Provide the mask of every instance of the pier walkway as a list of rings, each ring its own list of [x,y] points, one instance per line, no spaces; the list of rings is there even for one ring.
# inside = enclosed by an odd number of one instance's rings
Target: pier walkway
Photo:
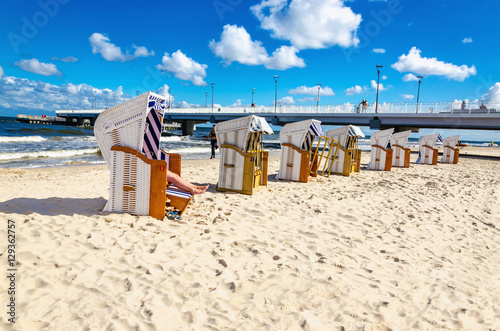
[[[253,114],[264,117],[270,123],[281,126],[285,124],[312,118],[319,120],[324,125],[344,125],[351,124],[359,126],[368,126],[372,129],[394,128],[398,131],[410,129],[416,131],[421,128],[464,129],[491,130],[500,130],[500,111],[491,107],[500,105],[490,104],[486,105],[468,104],[464,107],[459,103],[419,103],[419,110],[416,109],[416,104],[404,103],[392,103],[388,104],[379,104],[378,109],[373,105],[365,109],[352,104],[313,106],[244,107],[198,108],[173,108],[165,111],[165,121],[182,123],[183,134],[191,134],[194,124],[208,122],[215,123]]]
[[[338,105],[301,106],[288,105],[247,107],[227,107],[173,108],[165,110],[165,122],[174,122],[182,124],[182,134],[191,135],[195,124],[210,122],[216,123],[254,114],[264,117],[269,123],[280,126],[289,123],[313,118],[321,121],[323,125],[344,125],[351,124],[359,126],[368,126],[372,129],[394,128],[398,131],[411,129],[416,132],[421,128],[462,129],[489,130],[500,130],[500,102],[491,102],[483,104],[478,102],[436,102],[428,103],[408,103],[380,103],[377,108],[374,104],[364,108],[359,105],[346,103]],[[57,117],[30,116],[40,122],[51,121],[55,124],[78,125],[93,125],[97,117],[104,110],[56,110]],[[19,114],[18,120],[29,121],[29,119]]]

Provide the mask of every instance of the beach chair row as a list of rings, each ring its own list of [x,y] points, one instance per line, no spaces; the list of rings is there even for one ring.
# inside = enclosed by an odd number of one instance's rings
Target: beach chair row
[[[110,193],[104,211],[129,213],[135,215],[148,215],[158,219],[168,218],[180,218],[192,199],[192,194],[172,185],[167,180],[167,173],[181,174],[181,159],[179,154],[167,153],[159,147],[166,101],[163,97],[150,91],[128,101],[103,111],[96,120],[94,131],[100,150],[110,170]],[[319,121],[311,119],[285,125],[280,132],[281,158],[277,179],[305,182],[319,175],[326,176],[337,174],[348,176],[352,173],[360,171],[361,151],[358,146],[358,139],[365,136],[359,128],[351,125],[324,132]],[[219,176],[216,189],[220,191],[232,191],[245,194],[252,194],[267,187],[268,174],[268,152],[264,151],[263,134],[274,134],[272,129],[264,118],[253,115],[216,124],[215,130],[220,150]],[[391,129],[377,132],[371,136],[372,153],[369,169],[390,170],[391,166],[409,166],[409,150],[406,145],[410,131],[395,133]],[[420,152],[418,163],[437,164],[436,134],[422,137],[419,142]],[[458,162],[458,149],[455,148],[458,136],[444,139],[445,151],[442,162]]]

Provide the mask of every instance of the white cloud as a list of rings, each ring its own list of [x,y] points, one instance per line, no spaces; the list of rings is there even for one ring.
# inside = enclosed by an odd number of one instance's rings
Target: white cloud
[[[231,107],[237,107],[242,105],[242,101],[241,99],[237,99],[236,102],[231,105]]]
[[[57,69],[56,65],[49,63],[42,63],[37,59],[33,59],[26,60],[28,59],[23,59],[20,61],[15,62],[15,65],[22,69],[22,70],[41,75],[46,76],[63,76],[62,72]]]
[[[371,80],[371,87],[376,90],[377,88],[377,82],[375,80]],[[389,88],[382,86],[384,85],[380,83],[379,86],[379,91],[385,91]]]
[[[4,71],[1,65],[0,68],[0,79],[3,75],[4,77]]]
[[[482,101],[500,101],[500,82],[496,82],[481,98]]]
[[[162,64],[156,66],[158,69],[164,72],[168,72],[173,73],[175,77],[181,80],[187,81],[191,81],[193,85],[198,86],[204,86],[208,84],[205,81],[207,65],[198,63],[191,58],[187,57],[181,50],[178,50],[171,55],[171,56],[167,53],[165,53],[162,59]]]
[[[272,37],[279,39],[290,41],[292,45],[299,49],[316,49],[327,48],[336,45],[344,47],[356,46],[359,42],[356,32],[361,21],[361,15],[354,13],[351,8],[344,6],[343,0],[293,0],[288,4],[288,0],[262,0],[259,4],[252,6],[251,10],[260,21],[263,29],[271,31]]]
[[[406,82],[413,81],[417,81],[419,80],[417,76],[411,73],[410,73],[406,75],[401,79]]]
[[[316,102],[316,98],[314,97],[307,97],[299,99],[298,98],[297,102],[304,103],[311,103]]]
[[[171,105],[174,101],[174,98],[169,92],[170,87],[166,84],[164,86],[160,87],[156,93],[165,97],[167,101],[167,106],[169,103],[169,97],[171,98],[170,101]]]
[[[301,68],[305,67],[305,63],[303,59],[298,57],[296,54],[299,50],[293,46],[282,46],[273,52],[272,56],[268,58],[266,63],[263,65],[268,69],[272,69],[285,70],[293,67],[297,67]]]
[[[307,87],[305,86],[299,86],[299,87],[289,90],[288,94],[289,93],[291,94],[308,95],[317,96],[318,92],[318,86]],[[335,94],[333,91],[330,87],[324,86],[326,87],[320,87],[320,96],[334,96]]]
[[[462,43],[465,43],[463,44],[468,43],[472,43],[473,42],[472,38],[464,38],[462,41]]]
[[[401,94],[401,97],[406,100],[410,100],[414,98],[414,95],[406,94]]]
[[[128,95],[124,94],[121,86],[113,92],[111,89],[99,89],[86,84],[80,84],[76,85],[71,83],[59,86],[43,82],[9,76],[0,77],[0,103],[1,107],[24,112],[44,111],[51,112],[58,109],[65,109],[69,106],[70,109],[80,109],[80,101],[82,109],[90,109],[94,106],[94,101],[97,100],[97,108],[109,107],[113,106],[113,102],[120,103],[129,99]]]
[[[474,65],[470,67],[465,65],[459,66],[453,64],[440,61],[435,58],[431,58],[421,57],[421,51],[415,47],[412,47],[407,56],[404,54],[399,57],[397,62],[391,65],[392,67],[400,72],[413,72],[417,74],[428,76],[431,75],[444,76],[450,79],[461,81],[472,75],[476,75],[476,69]]]
[[[357,85],[353,87],[351,87],[345,90],[346,95],[350,96],[351,95],[360,94],[362,93],[367,89]]]
[[[72,56],[68,56],[68,57],[61,58],[60,61],[64,62],[73,63],[78,61],[78,58]]]
[[[371,51],[378,54],[382,54],[386,53],[386,50],[382,48],[375,48]]]
[[[236,62],[247,65],[263,65],[269,69],[276,69],[283,70],[294,67],[305,67],[304,59],[297,57],[298,49],[292,46],[283,46],[275,50],[270,57],[260,41],[253,41],[245,28],[227,24],[225,25],[219,42],[213,40],[209,43],[209,47],[216,56],[222,58],[227,66],[234,62]]]
[[[154,51],[149,52],[144,46],[140,46],[132,45],[135,50],[133,54],[129,54],[128,50],[125,54],[121,51],[121,48],[111,43],[109,37],[106,36],[100,33],[93,33],[89,38],[90,43],[92,47],[93,54],[100,53],[105,60],[110,61],[114,61],[121,62],[130,61],[142,56],[143,57],[152,56],[154,55]]]
[[[278,100],[278,105],[291,105],[295,104],[294,98],[290,96],[286,96]],[[273,100],[273,104],[274,106],[274,102]]]
[[[385,75],[384,75],[380,78],[383,80],[387,80],[387,76]]]

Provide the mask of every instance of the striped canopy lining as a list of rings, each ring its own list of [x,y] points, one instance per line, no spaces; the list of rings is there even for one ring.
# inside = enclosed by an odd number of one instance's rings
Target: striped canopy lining
[[[159,98],[151,95],[150,94],[148,102],[148,107],[150,109],[146,118],[146,124],[143,142],[143,153],[150,159],[167,160],[167,155],[160,150],[160,140],[162,128],[164,110],[165,108],[165,100]]]
[[[316,122],[312,122],[305,137],[304,141],[302,145],[302,149],[307,151],[311,149],[310,148],[314,139],[314,137],[319,136],[325,136],[325,134],[320,123]]]

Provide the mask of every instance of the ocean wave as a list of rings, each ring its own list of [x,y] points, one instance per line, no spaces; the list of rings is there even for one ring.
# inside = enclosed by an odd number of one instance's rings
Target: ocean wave
[[[92,149],[68,150],[59,150],[39,151],[35,152],[13,153],[0,153],[0,161],[8,161],[24,159],[47,158],[53,158],[70,157],[88,154],[95,154],[98,152],[98,148],[90,148]]]
[[[21,142],[42,142],[47,140],[46,138],[39,136],[23,136],[19,137],[11,136],[4,136],[0,137],[0,143],[4,143]]]

